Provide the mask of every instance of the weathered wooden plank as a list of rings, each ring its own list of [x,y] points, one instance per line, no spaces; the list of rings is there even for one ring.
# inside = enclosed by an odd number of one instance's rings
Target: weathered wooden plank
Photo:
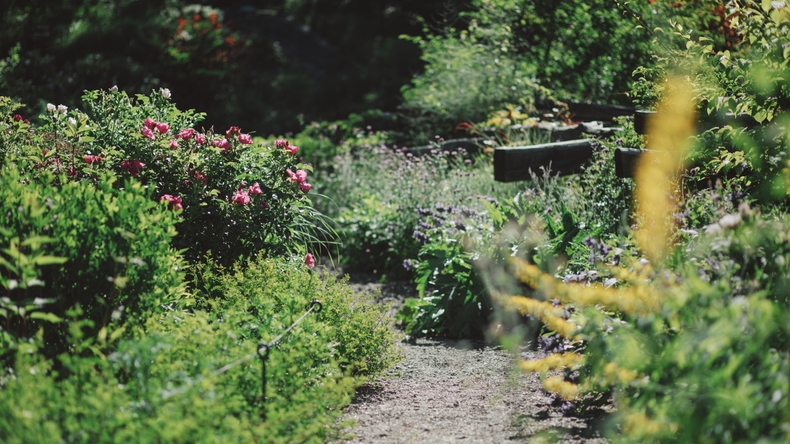
[[[614,153],[615,171],[618,178],[633,178],[635,174],[639,158],[645,150],[634,148],[616,148]]]
[[[700,131],[716,127],[721,127],[727,125],[731,125],[735,127],[741,127],[750,128],[761,124],[752,117],[742,113],[737,116],[733,113],[726,113],[722,115],[699,116]],[[634,127],[636,134],[646,134],[647,130],[647,122],[651,117],[656,115],[656,111],[642,110],[637,110],[634,114]]]
[[[569,111],[572,120],[577,121],[592,121],[613,122],[616,117],[633,115],[636,111],[634,107],[604,104],[596,104],[573,102],[567,102]]]
[[[539,172],[540,167],[551,168],[551,174],[567,175],[580,172],[582,167],[592,157],[592,139],[580,139],[575,140],[520,147],[497,147],[494,151],[494,172],[495,180],[501,182],[509,182],[531,179],[530,171]]]

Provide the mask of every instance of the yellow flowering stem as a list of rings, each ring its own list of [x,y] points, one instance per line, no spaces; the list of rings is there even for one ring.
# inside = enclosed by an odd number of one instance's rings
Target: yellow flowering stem
[[[572,400],[577,399],[579,393],[579,389],[578,385],[565,381],[562,376],[549,376],[543,382],[543,386],[546,391],[557,394],[566,400]]]
[[[556,370],[568,368],[572,370],[579,368],[584,363],[584,357],[578,353],[568,352],[570,353],[552,354],[541,359],[523,361],[519,364],[522,370],[543,373],[553,370]]]

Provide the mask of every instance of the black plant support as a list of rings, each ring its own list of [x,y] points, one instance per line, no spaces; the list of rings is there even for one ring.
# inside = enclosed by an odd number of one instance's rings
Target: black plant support
[[[261,342],[258,347],[257,353],[262,362],[262,419],[266,421],[266,400],[267,378],[266,365],[271,349],[275,345],[310,313],[314,311],[317,313],[321,312],[323,305],[319,300],[313,300],[311,303],[309,308],[303,315],[287,328],[278,336],[270,342]]]

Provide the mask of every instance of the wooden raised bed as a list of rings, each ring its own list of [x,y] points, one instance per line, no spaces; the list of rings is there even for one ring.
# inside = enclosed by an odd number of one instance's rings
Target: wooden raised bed
[[[583,166],[592,156],[592,139],[581,139],[528,146],[514,147],[497,147],[494,151],[494,172],[495,180],[501,182],[509,182],[527,180],[531,179],[531,172],[537,173],[541,167],[550,168],[552,173],[563,175],[574,174],[580,172]]]

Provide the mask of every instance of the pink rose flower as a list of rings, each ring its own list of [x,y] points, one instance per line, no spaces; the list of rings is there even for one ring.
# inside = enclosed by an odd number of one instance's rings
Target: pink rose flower
[[[188,140],[194,136],[195,130],[190,128],[188,129],[181,129],[178,135],[181,139],[186,140]]]
[[[169,124],[162,122],[158,122],[157,124],[156,122],[156,127],[157,131],[161,134],[166,134],[169,130]]]
[[[289,154],[294,155],[298,152],[299,148],[299,147],[288,144],[285,148],[285,150],[289,152]]]
[[[220,140],[216,140],[212,141],[211,145],[217,147],[223,148],[227,152],[230,148],[230,141],[227,139],[218,139]]]
[[[302,184],[306,182],[307,176],[307,172],[303,170],[300,169],[296,171],[295,175],[297,179],[298,183]]]
[[[312,185],[308,183],[304,182],[305,183],[300,183],[299,186],[302,191],[306,193],[311,189]]]
[[[206,143],[206,139],[205,135],[198,133],[194,136],[197,144],[202,145]]]
[[[206,185],[208,181],[207,177],[202,173],[198,171],[193,171],[192,173],[192,177]]]
[[[239,134],[238,139],[240,143],[247,145],[252,144],[252,140],[250,135],[249,134],[245,134],[241,133],[243,134]]]
[[[258,182],[256,182],[251,186],[249,187],[248,192],[251,195],[258,195],[263,194],[263,192]]]
[[[247,193],[244,189],[240,189],[232,196],[232,201],[238,205],[242,206],[248,204],[251,200],[248,194]]]
[[[161,197],[159,201],[160,203],[164,201],[168,202],[168,206],[172,209],[183,210],[182,202],[182,198],[178,196],[174,196],[169,194],[166,194]]]
[[[178,147],[178,139],[172,139],[169,144],[170,148],[175,149],[179,148]]]
[[[289,169],[286,169],[286,172],[292,182],[298,182],[299,180],[297,175]]]
[[[236,126],[231,126],[226,132],[226,137],[229,139],[234,138],[232,137],[240,133],[240,128]]]
[[[91,155],[85,155],[84,157],[84,161],[89,164],[102,161],[102,157],[101,156]]]
[[[147,128],[152,130],[155,127],[156,123],[157,122],[152,119],[148,118],[145,118],[144,121],[144,126]]]
[[[305,257],[305,264],[309,267],[314,267],[315,265],[315,260],[314,256],[310,253],[307,253]]]
[[[274,147],[279,149],[283,149],[290,145],[288,141],[289,140],[281,139],[277,139],[274,143]]]
[[[142,135],[152,140],[155,140],[155,136],[153,132],[149,127],[145,126],[142,129]]]
[[[14,121],[17,122],[24,120],[20,114],[15,114],[13,118]]]
[[[141,162],[137,159],[133,160],[129,160],[123,161],[120,164],[120,168],[128,172],[133,176],[137,176],[145,165],[145,164]]]

